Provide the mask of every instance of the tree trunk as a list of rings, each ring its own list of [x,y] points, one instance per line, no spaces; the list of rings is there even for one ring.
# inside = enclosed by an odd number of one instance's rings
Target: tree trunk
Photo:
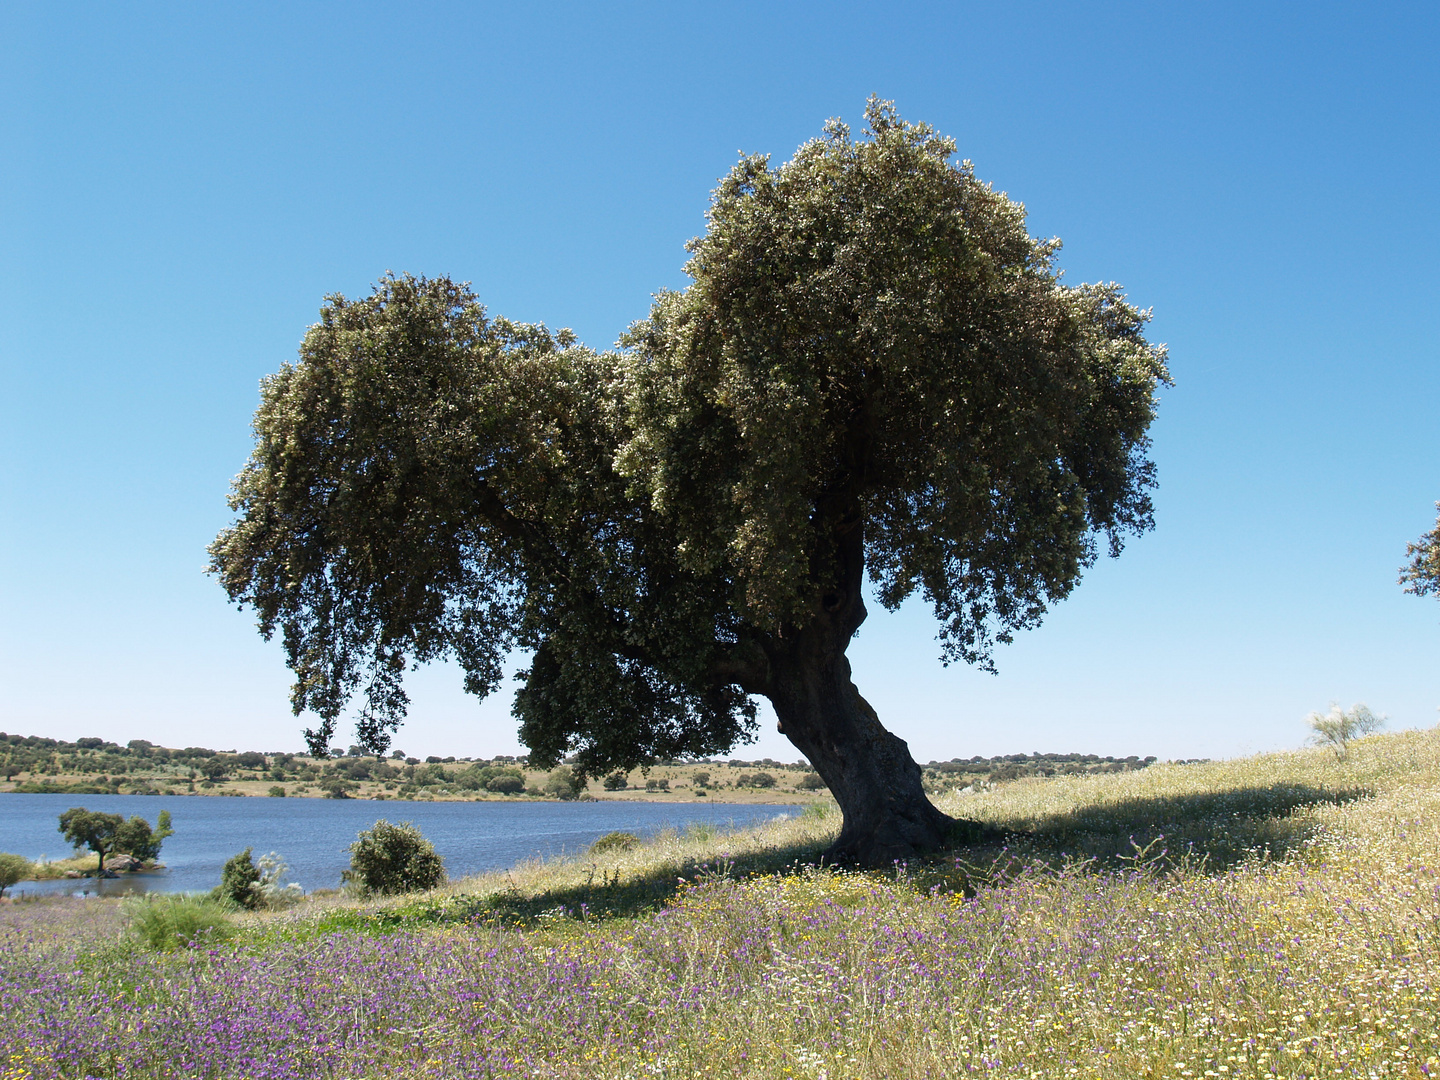
[[[842,831],[826,857],[871,867],[886,867],[943,844],[955,822],[932,805],[923,791],[921,772],[904,741],[887,731],[851,681],[850,665],[841,650],[827,657],[813,655],[813,650],[799,648],[798,655],[772,659],[772,702],[780,721],[780,730],[806,756],[837,799],[843,814]]]
[[[771,638],[764,648],[769,662],[766,692],[780,720],[779,729],[807,757],[837,800],[843,813],[842,830],[828,857],[872,867],[886,867],[942,844],[957,823],[932,805],[923,791],[922,774],[904,741],[883,728],[875,711],[855,688],[845,650],[867,615],[862,594],[864,556],[863,521],[857,512],[837,526],[832,586],[820,596],[809,623],[785,635]]]

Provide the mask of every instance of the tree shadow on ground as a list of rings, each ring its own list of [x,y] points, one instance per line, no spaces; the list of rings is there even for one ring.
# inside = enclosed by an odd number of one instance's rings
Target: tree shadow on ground
[[[1222,790],[1099,802],[1036,818],[1002,823],[1011,830],[1005,844],[983,843],[949,853],[967,880],[959,885],[967,890],[1003,881],[1009,869],[1041,863],[1054,868],[1082,869],[1096,873],[1140,869],[1161,873],[1177,871],[1223,873],[1248,860],[1271,861],[1288,857],[1317,835],[1320,825],[1311,809],[1348,803],[1373,794],[1368,789],[1287,783],[1236,787]],[[927,868],[933,877],[941,867],[932,859]]]
[[[918,888],[966,892],[999,886],[1017,873],[1043,867],[1098,873],[1122,871],[1221,873],[1248,859],[1283,859],[1316,835],[1319,826],[1309,809],[1348,803],[1371,793],[1361,788],[1330,788],[1299,784],[1276,784],[1198,793],[1101,802],[1050,815],[982,824],[960,821],[947,847],[881,874],[905,879]],[[633,917],[664,908],[688,884],[716,877],[743,878],[759,875],[797,873],[825,863],[824,844],[800,843],[731,856],[654,862],[639,872],[620,869],[608,858],[580,859],[581,880],[530,892],[517,887],[490,894],[463,894],[416,901],[384,910],[336,913],[326,925],[374,932],[453,923],[520,928],[561,921]]]
[[[529,928],[560,920],[593,920],[632,917],[660,910],[673,900],[681,888],[713,878],[741,879],[764,875],[796,873],[825,863],[825,844],[801,843],[771,847],[763,851],[696,859],[659,860],[638,872],[614,865],[608,858],[579,859],[580,880],[529,892],[518,887],[487,894],[461,894],[440,899],[418,901],[385,911],[339,914],[330,928],[389,930],[458,922],[501,928]]]

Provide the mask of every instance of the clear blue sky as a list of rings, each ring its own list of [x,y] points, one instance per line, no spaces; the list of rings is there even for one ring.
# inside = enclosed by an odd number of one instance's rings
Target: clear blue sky
[[[1440,604],[1403,595],[1395,582],[1406,544],[1432,525],[1440,492],[1440,308],[1434,257],[1440,237],[1440,9],[1433,4],[380,4],[106,5],[0,4],[0,730],[268,750],[300,747],[281,656],[203,573],[205,544],[229,519],[223,496],[247,454],[259,380],[291,357],[326,293],[362,294],[386,269],[468,279],[495,314],[567,327],[601,348],[646,310],[653,290],[684,285],[682,243],[702,230],[709,191],[742,150],[787,157],[831,115],[858,124],[871,92],[954,137],[981,177],[1027,205],[1032,233],[1062,236],[1068,281],[1116,280],[1154,314],[1153,339],[1170,343],[1174,379],[1153,434],[1160,479],[1156,530],[1092,571],[1071,598],[999,656],[999,676],[940,666],[927,612],[874,610],[851,653],[860,687],[920,759],[1040,750],[1216,758],[1300,744],[1307,711],[1362,700],[1403,728],[1440,721]],[[443,667],[415,676],[412,717],[396,743],[412,753],[489,754],[518,750],[507,694],[477,707]],[[797,756],[770,728],[740,756]]]

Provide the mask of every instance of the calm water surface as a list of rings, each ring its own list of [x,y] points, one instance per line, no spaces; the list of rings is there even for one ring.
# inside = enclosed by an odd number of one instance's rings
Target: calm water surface
[[[451,878],[507,867],[527,859],[579,854],[601,835],[619,829],[647,837],[667,826],[679,828],[702,823],[723,829],[740,828],[800,812],[799,806],[620,802],[417,802],[250,797],[0,794],[0,850],[31,857],[67,858],[71,851],[57,829],[59,815],[73,805],[128,817],[137,813],[153,824],[162,808],[171,812],[175,834],[164,842],[161,858],[166,870],[115,879],[21,883],[15,891],[112,893],[207,890],[218,884],[222,863],[247,846],[256,857],[275,850],[290,868],[284,880],[298,882],[307,890],[337,886],[349,861],[348,844],[378,819],[413,822],[443,856]]]

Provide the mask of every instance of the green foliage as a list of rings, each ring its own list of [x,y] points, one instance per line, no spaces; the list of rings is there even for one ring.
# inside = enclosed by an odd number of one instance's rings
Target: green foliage
[[[74,807],[60,815],[58,829],[72,846],[87,848],[97,854],[99,871],[103,872],[105,855],[115,849],[117,839],[125,820],[121,815],[89,811],[82,807]]]
[[[801,790],[820,790],[826,788],[825,783],[818,773],[813,771],[805,774],[797,783],[797,788]]]
[[[628,851],[640,842],[640,838],[632,833],[621,831],[613,831],[598,838],[589,848],[590,854],[600,854],[616,851]]]
[[[451,657],[465,670],[467,691],[483,697],[500,684],[503,660],[516,646],[532,651],[514,706],[534,766],[574,757],[585,775],[725,751],[755,727],[755,696],[793,704],[848,645],[864,615],[865,576],[887,609],[921,593],[939,619],[942,658],[990,666],[993,649],[1070,593],[1104,541],[1111,554],[1153,522],[1147,435],[1167,372],[1164,348],[1145,341],[1147,317],[1112,284],[1065,286],[1054,261],[1059,242],[1029,237],[1023,208],[978,179],[951,142],[872,99],[862,139],[836,120],[782,165],[746,156],[714,191],[705,235],[690,244],[689,287],[661,293],[615,352],[595,353],[564,332],[490,317],[470,289],[449,280],[388,276],[361,300],[330,295],[293,363],[266,380],[255,422],[256,446],[230,498],[238,519],[210,545],[211,567],[235,602],[253,607],[265,637],[280,631],[294,678],[291,705],[321,718],[306,738],[323,753],[350,698],[361,696],[358,745],[380,753],[409,705],[401,680],[411,664]],[[879,754],[860,736],[835,752],[885,762],[887,783],[908,775],[901,754]]]
[[[523,775],[517,771],[513,772],[507,772],[491,777],[485,784],[485,789],[491,793],[512,794],[520,793],[525,790],[525,781]]]
[[[164,841],[173,834],[169,810],[162,810],[158,816],[156,826],[153,830],[146,820],[138,816],[132,816],[117,829],[114,844],[114,851],[128,853],[141,862],[152,862],[158,858]]]
[[[21,881],[30,879],[35,872],[33,863],[19,855],[7,853],[0,853],[0,896],[3,896],[6,889]]]
[[[252,848],[248,847],[231,858],[222,866],[221,883],[209,894],[212,900],[231,904],[252,911],[262,906],[263,900],[261,889],[261,872],[252,859]]]
[[[1313,733],[1310,739],[1312,744],[1331,747],[1338,758],[1344,759],[1350,741],[1383,729],[1387,717],[1377,716],[1364,704],[1356,704],[1349,710],[1343,710],[1333,702],[1327,714],[1313,712],[1307,716],[1307,722]]]
[[[232,759],[218,755],[204,762],[200,768],[200,773],[212,782],[220,782],[227,778],[232,768]]]
[[[605,790],[610,791],[625,790],[628,785],[628,777],[626,773],[622,771],[616,771],[606,776],[601,784]]]
[[[449,781],[462,790],[475,791],[482,790],[512,792],[524,789],[524,772],[512,765],[487,765],[475,764],[449,777],[438,764],[429,766],[423,770],[416,770],[415,782],[420,784]],[[504,779],[505,783],[491,788],[491,782]],[[518,786],[511,784],[511,780],[518,782]]]
[[[370,830],[361,831],[356,841],[350,845],[351,865],[342,878],[367,894],[384,895],[434,889],[446,881],[443,860],[413,824],[406,822],[395,824],[380,819]]]
[[[741,773],[735,781],[735,787],[750,787],[766,789],[775,787],[777,783],[776,777],[766,772],[758,772],[751,774]]]
[[[40,793],[112,793],[123,782],[143,791],[145,782],[136,775],[143,773],[153,780],[165,775],[176,776],[215,755],[215,751],[196,747],[173,749],[156,746],[145,740],[133,740],[126,746],[94,738],[86,738],[71,742],[38,736],[14,735],[0,732],[0,772],[7,780],[22,772],[29,772],[32,778],[23,789]],[[94,777],[62,784],[38,778],[60,774]]]
[[[123,904],[132,937],[142,945],[156,951],[167,951],[226,940],[232,934],[225,908],[211,897],[177,894],[150,894],[128,900]]]
[[[620,466],[671,513],[689,564],[731,566],[747,622],[764,627],[802,618],[813,602],[810,566],[834,557],[833,529],[816,530],[816,516],[863,514],[871,578],[890,609],[922,586],[941,621],[946,657],[987,664],[992,642],[1037,621],[1048,603],[1066,595],[1093,556],[1092,532],[1104,532],[1117,550],[1121,534],[1149,524],[1151,470],[1142,458],[1156,384],[1167,380],[1162,350],[1147,345],[1140,333],[1146,318],[1111,286],[1060,287],[1052,266],[1055,243],[1030,239],[1022,210],[952,161],[956,146],[923,125],[906,125],[882,102],[867,110],[873,141],[856,142],[839,122],[777,169],[761,156],[742,159],[714,195],[707,234],[691,244],[690,289],[660,295],[650,317],[625,339],[636,353],[635,436],[621,451]],[[982,339],[968,328],[993,321],[1007,337]],[[854,502],[826,505],[826,490],[849,491]]]
[[[578,775],[568,766],[562,765],[551,772],[542,788],[544,794],[564,800],[573,800],[585,791],[586,784],[584,778]]]
[[[1437,519],[1435,528],[1421,537],[1417,542],[1407,545],[1407,556],[1410,560],[1401,570],[1400,583],[1406,586],[1405,591],[1412,594],[1422,596],[1440,592],[1440,518]]]
[[[287,795],[285,788],[277,784],[278,785],[273,785],[268,789],[267,794],[270,797],[286,797]]]

